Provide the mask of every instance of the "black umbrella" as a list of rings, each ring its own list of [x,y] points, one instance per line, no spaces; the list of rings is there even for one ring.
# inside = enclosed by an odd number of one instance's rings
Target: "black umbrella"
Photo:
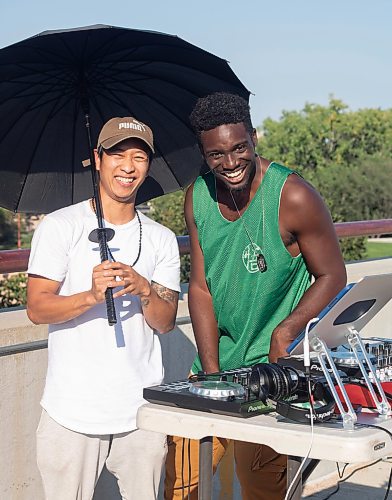
[[[98,25],[70,30],[48,31],[0,50],[0,206],[15,211],[34,213],[46,213],[88,198],[95,194],[97,207],[98,229],[103,229],[101,210],[95,178],[95,168],[86,171],[82,166],[82,160],[89,156],[93,165],[92,147],[103,124],[112,116],[135,116],[153,129],[156,154],[151,164],[150,174],[138,193],[137,204],[188,185],[201,171],[203,163],[194,135],[190,128],[188,117],[198,97],[217,91],[230,91],[248,99],[249,93],[232,71],[227,62],[175,36],[159,33]],[[106,232],[98,230],[102,260],[107,259]]]
[[[93,193],[89,169],[84,169],[81,162],[89,156],[86,132],[86,116],[88,112],[94,146],[101,126],[112,116],[135,116],[150,126],[154,133],[156,154],[152,162],[150,175],[138,193],[137,203],[174,191],[189,184],[198,174],[203,164],[188,117],[198,97],[217,91],[230,91],[248,99],[249,94],[225,61],[175,36],[159,33],[98,25],[84,28],[56,31],[48,31],[0,50],[0,206],[15,211],[34,213],[46,213],[91,197]]]

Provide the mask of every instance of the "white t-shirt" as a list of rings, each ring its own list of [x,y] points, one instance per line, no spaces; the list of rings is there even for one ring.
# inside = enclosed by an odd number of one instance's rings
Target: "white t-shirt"
[[[93,434],[112,434],[126,432],[136,428],[136,411],[145,402],[142,397],[143,388],[161,383],[163,376],[163,369],[160,342],[156,334],[145,321],[138,296],[127,295],[115,299],[117,325],[108,326],[105,301],[74,319],[60,324],[49,324],[48,357],[48,369],[45,388],[41,404],[52,418],[65,427],[78,432]],[[32,242],[28,273],[42,276],[61,283],[59,294],[66,296],[91,289],[92,269],[101,262],[98,244],[89,241],[88,234],[97,227],[97,220],[87,200],[75,205],[61,209],[45,217],[35,232]],[[142,225],[142,248],[140,258],[133,268],[148,280],[156,282],[175,291],[180,291],[179,280],[179,254],[177,242],[173,232],[139,213]],[[108,243],[115,260],[131,265],[136,258],[139,247],[139,223],[136,217],[127,224],[115,226],[105,222],[105,227],[113,227],[116,236]]]

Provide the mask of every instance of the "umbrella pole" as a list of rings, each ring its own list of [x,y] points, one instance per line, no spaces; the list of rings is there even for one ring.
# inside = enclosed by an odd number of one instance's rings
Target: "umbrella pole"
[[[106,230],[103,225],[102,205],[97,181],[96,167],[91,138],[89,115],[88,111],[85,110],[85,124],[87,133],[91,170],[96,214],[98,225],[98,229],[95,230],[97,234],[100,252],[101,262],[109,260],[107,242],[107,237]],[[107,316],[109,325],[113,325],[117,323],[116,315],[113,297],[113,290],[109,287],[105,293],[105,297],[107,312]]]

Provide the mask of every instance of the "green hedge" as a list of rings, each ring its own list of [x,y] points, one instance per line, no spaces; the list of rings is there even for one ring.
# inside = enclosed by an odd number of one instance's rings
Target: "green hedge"
[[[20,273],[18,274],[14,274],[6,278],[3,278],[0,282],[0,308],[4,308],[25,305],[26,303],[27,273]]]

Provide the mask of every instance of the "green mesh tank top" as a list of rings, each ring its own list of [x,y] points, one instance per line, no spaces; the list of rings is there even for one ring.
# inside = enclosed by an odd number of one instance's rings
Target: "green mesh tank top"
[[[267,271],[262,273],[258,270],[255,251],[247,236],[241,219],[229,221],[222,216],[217,201],[214,175],[210,172],[196,180],[193,193],[193,203],[194,217],[198,232],[198,237],[204,255],[206,283],[212,296],[215,315],[219,331],[219,351],[220,369],[224,370],[253,365],[259,362],[267,362],[271,335],[275,327],[291,313],[310,284],[310,277],[301,254],[296,257],[292,257],[282,241],[279,230],[279,211],[281,192],[287,177],[294,171],[275,163],[271,163],[253,199],[242,216],[252,240],[261,250],[267,262]],[[202,369],[200,360],[197,356],[191,369],[194,373]],[[262,218],[263,206],[264,208],[264,236]]]

